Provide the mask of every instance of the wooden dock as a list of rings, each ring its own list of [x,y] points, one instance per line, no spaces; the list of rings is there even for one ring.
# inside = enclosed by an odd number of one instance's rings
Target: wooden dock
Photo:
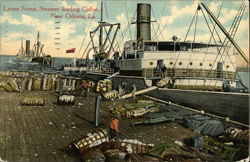
[[[49,161],[47,162],[62,161],[68,162],[73,161],[80,161],[80,158],[75,154],[69,151],[67,145],[81,136],[93,130],[95,127],[93,123],[94,117],[94,107],[96,94],[89,94],[88,98],[77,97],[75,106],[60,106],[56,104],[57,98],[56,94],[50,92],[34,91],[32,92],[17,93],[5,92],[1,92],[0,97],[0,159],[10,162],[40,162]],[[139,119],[120,119],[120,129],[123,138],[133,139],[137,139],[144,142],[157,144],[172,140],[180,140],[195,135],[193,131],[185,128],[174,122],[152,125],[132,127],[128,124]],[[110,108],[118,106],[128,102],[133,102],[127,99],[126,100],[108,101],[103,101],[101,111],[100,127],[104,128],[108,128],[111,119]],[[28,96],[39,97],[45,98],[45,106],[24,106],[20,104],[23,99]]]

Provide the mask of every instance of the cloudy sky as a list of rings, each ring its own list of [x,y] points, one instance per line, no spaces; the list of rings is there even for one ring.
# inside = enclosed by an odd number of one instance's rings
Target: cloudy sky
[[[20,46],[21,38],[30,40],[33,45],[39,29],[41,41],[44,45],[44,52],[50,54],[55,57],[81,57],[90,40],[88,31],[93,30],[97,27],[100,16],[100,2],[92,0],[86,1],[78,1],[70,0],[66,1],[52,0],[45,1],[33,0],[24,0],[20,1],[6,0],[2,0],[0,7],[0,54],[8,55],[18,53]],[[121,22],[121,28],[118,33],[117,40],[120,50],[125,40],[135,39],[135,25],[130,25],[127,27],[129,23],[134,22],[136,7],[136,3],[151,3],[152,7],[151,19],[157,21],[152,23],[152,38],[156,40],[170,40],[173,35],[177,35],[180,40],[183,41],[195,12],[198,5],[201,1],[181,0],[152,1],[134,0],[127,1],[121,0],[114,0],[110,1],[104,0],[104,20],[113,23]],[[216,16],[219,14],[219,20],[228,31],[240,6],[243,0],[236,0],[218,1],[203,1]],[[234,39],[246,54],[248,57],[249,53],[248,46],[249,32],[248,28],[249,20],[248,14],[249,5],[249,1],[243,1],[247,6],[237,32]],[[195,41],[207,43],[211,36],[201,11],[199,11],[199,15],[197,23]],[[193,24],[186,40],[192,41],[194,37],[194,26]],[[88,17],[89,14],[93,19],[88,18],[84,19],[80,18],[69,18],[69,15],[82,16]],[[71,48],[76,48],[75,53],[67,54],[64,51]],[[62,11],[62,8],[73,8],[74,11]],[[224,38],[223,34],[218,31],[223,41]],[[47,10],[56,10],[54,11],[45,11],[41,8],[47,8]],[[54,15],[61,16],[61,18],[55,18]],[[125,28],[127,32],[123,35]],[[211,29],[213,27],[210,22]],[[95,13],[95,7],[97,10]],[[210,21],[207,16],[208,21]]]

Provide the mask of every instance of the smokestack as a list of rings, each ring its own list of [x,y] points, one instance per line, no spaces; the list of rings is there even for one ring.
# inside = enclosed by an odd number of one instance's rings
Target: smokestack
[[[26,54],[30,54],[30,40],[26,40]]]
[[[137,4],[137,41],[138,39],[147,40],[151,40],[151,26],[150,28],[151,20],[151,5],[149,4]]]

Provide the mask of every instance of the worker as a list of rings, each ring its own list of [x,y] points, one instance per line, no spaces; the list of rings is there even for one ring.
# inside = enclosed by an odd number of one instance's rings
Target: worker
[[[133,101],[137,101],[137,98],[135,93],[137,90],[135,83],[133,85],[133,89],[131,93],[132,93],[132,98],[135,100]]]
[[[84,97],[87,97],[87,94],[89,90],[90,84],[87,82],[82,85],[84,90],[85,90]]]
[[[167,75],[166,76],[167,69],[165,65],[164,63],[164,65],[161,69],[161,77],[166,77]]]
[[[119,99],[124,93],[124,90],[123,90],[121,85],[119,85],[118,88],[118,95]]]
[[[110,139],[114,139],[115,138],[117,133],[119,130],[118,125],[119,121],[116,116],[112,116],[112,120],[110,124]]]

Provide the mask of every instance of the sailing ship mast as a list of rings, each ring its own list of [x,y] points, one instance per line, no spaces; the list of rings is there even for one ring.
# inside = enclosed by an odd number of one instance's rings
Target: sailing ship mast
[[[102,46],[103,32],[103,28],[101,24],[100,28],[99,41],[99,53],[102,53],[102,48],[103,50]],[[100,24],[104,23],[103,22],[103,2],[101,2],[101,11],[100,15],[101,13],[100,18]]]
[[[39,32],[38,30],[37,40],[35,41],[37,41],[35,47],[36,47],[35,50],[36,48],[35,55],[36,56],[40,55],[39,54],[40,43],[39,38]]]

